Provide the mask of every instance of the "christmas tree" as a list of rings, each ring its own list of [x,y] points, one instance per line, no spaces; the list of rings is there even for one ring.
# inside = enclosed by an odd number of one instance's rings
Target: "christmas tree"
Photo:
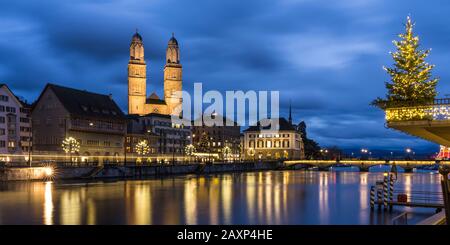
[[[386,83],[386,87],[388,91],[387,99],[377,98],[372,104],[384,109],[391,106],[406,105],[421,105],[431,103],[436,96],[436,87],[438,80],[437,78],[431,78],[431,72],[435,65],[428,64],[425,60],[431,50],[419,50],[419,36],[414,36],[413,27],[415,26],[408,15],[407,20],[405,33],[399,35],[401,41],[394,41],[397,51],[391,54],[395,62],[394,68],[384,68],[391,77],[391,81]]]

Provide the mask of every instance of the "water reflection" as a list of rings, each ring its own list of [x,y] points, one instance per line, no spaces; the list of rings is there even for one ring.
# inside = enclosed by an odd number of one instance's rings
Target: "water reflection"
[[[52,182],[47,182],[43,185],[45,185],[45,189],[44,191],[45,195],[44,202],[44,214],[43,216],[44,220],[43,224],[48,225],[53,225],[53,214],[54,208],[53,204],[52,191]]]
[[[65,182],[61,183],[48,182],[42,183],[0,183],[0,223],[7,224],[131,224],[135,225],[150,224],[389,224],[393,216],[410,209],[396,209],[394,213],[371,213],[368,205],[371,185],[383,178],[382,173],[332,172],[275,171],[265,172],[226,174],[205,176],[185,176],[137,181],[130,181],[78,183]],[[399,180],[396,184],[396,189],[403,189],[408,193],[414,190],[429,191],[439,191],[439,174],[399,174]],[[417,214],[412,217],[419,219],[433,214],[435,210],[425,209],[415,209]]]

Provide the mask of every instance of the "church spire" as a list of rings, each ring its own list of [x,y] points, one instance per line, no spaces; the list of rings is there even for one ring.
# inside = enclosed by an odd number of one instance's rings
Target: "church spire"
[[[138,29],[136,29],[136,31],[134,35],[132,36],[132,40],[130,46],[130,60],[140,61],[141,62],[145,62],[144,57],[144,49],[143,40],[142,36],[138,33]]]
[[[172,36],[169,41],[166,53],[166,64],[180,64],[180,52],[178,42],[176,38],[175,37],[174,33],[172,33]]]

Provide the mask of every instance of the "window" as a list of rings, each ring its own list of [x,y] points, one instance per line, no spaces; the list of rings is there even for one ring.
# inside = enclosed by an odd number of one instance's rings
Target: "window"
[[[5,148],[6,146],[6,142],[2,140],[1,142],[0,140],[0,148]]]
[[[5,123],[5,117],[0,117],[0,123]]]
[[[27,108],[20,108],[20,112],[23,113],[27,114],[31,111]]]
[[[5,106],[1,105],[0,106],[0,112],[5,112]]]
[[[0,129],[0,135],[5,135],[5,129],[1,128]]]
[[[9,141],[8,143],[8,147],[13,148],[15,147],[15,142],[13,141]]]
[[[23,123],[28,123],[31,121],[29,120],[31,119],[27,118],[20,117],[20,122]]]
[[[9,99],[8,96],[2,95],[0,95],[0,101],[5,101],[6,103]]]
[[[16,112],[16,108],[12,107],[8,107],[7,105],[6,110],[6,112],[15,113]]]

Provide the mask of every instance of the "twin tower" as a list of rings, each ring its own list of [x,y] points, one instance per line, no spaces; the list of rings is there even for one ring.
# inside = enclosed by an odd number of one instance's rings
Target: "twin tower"
[[[180,63],[180,52],[178,42],[173,35],[169,41],[166,53],[166,63],[164,69],[164,100],[161,100],[154,92],[147,98],[146,91],[146,84],[147,80],[146,75],[146,63],[144,57],[144,49],[143,40],[140,34],[136,32],[133,36],[130,46],[130,60],[128,66],[128,113],[136,115],[146,115],[152,113],[170,115],[174,114],[175,109],[183,103],[180,94],[175,92],[182,92],[182,66]]]

